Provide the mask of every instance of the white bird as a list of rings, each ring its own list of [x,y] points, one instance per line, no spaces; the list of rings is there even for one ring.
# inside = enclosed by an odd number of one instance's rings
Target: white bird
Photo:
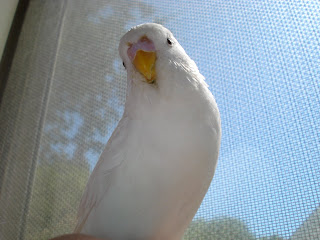
[[[119,52],[127,72],[127,93],[124,113],[118,125],[112,135],[89,179],[79,207],[78,222],[75,232],[79,232],[98,237],[114,240],[180,240],[200,205],[208,189],[215,171],[220,147],[221,131],[220,117],[217,105],[194,61],[192,61],[170,31],[159,24],[149,23],[134,27],[122,37],[119,46]]]

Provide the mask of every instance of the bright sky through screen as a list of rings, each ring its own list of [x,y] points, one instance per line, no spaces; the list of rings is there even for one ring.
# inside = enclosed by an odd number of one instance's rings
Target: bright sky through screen
[[[132,23],[129,27],[145,22],[163,19],[163,24],[172,31],[185,50],[198,65],[217,101],[221,112],[223,134],[220,157],[215,177],[207,195],[196,216],[206,219],[226,216],[239,218],[247,224],[252,232],[259,236],[278,234],[286,238],[290,237],[295,231],[320,204],[320,100],[320,46],[319,42],[320,26],[320,4],[316,1],[172,1],[168,4],[160,1],[147,2],[155,7],[155,17]]]
[[[215,96],[221,112],[223,133],[220,159],[214,180],[197,216],[207,219],[224,216],[236,217],[246,222],[251,230],[259,236],[277,234],[288,237],[295,231],[320,204],[320,113],[319,89],[320,83],[320,47],[319,43],[320,25],[320,4],[316,1],[192,1],[181,1],[166,5],[156,4],[156,8],[160,8],[160,17],[167,15],[168,22],[164,24],[172,30],[189,55],[196,61],[201,72],[205,75],[210,88]]]

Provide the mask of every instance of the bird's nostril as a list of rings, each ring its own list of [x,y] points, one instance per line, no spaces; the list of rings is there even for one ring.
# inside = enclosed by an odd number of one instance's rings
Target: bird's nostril
[[[148,37],[144,35],[144,36],[141,37],[139,41],[142,42],[146,42],[151,41],[147,38]]]

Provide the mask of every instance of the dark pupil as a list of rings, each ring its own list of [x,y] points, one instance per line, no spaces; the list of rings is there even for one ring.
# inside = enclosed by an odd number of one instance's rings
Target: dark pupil
[[[170,45],[172,45],[172,41],[168,38],[167,39],[167,43]]]
[[[126,68],[125,63],[124,65],[124,61],[123,64],[124,68]]]

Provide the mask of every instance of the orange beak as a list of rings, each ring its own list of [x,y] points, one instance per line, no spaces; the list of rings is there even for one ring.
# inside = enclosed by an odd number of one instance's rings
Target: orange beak
[[[156,64],[156,54],[154,45],[152,41],[150,40],[145,36],[143,36],[137,43],[133,44],[129,44],[130,46],[127,53],[132,63],[140,74],[143,75],[147,82],[148,83],[152,83],[155,81],[156,77],[155,62]]]
[[[138,50],[133,61],[133,64],[138,71],[143,75],[148,83],[153,83],[156,77],[155,65],[156,57],[156,53],[154,52],[147,52],[142,50]]]

